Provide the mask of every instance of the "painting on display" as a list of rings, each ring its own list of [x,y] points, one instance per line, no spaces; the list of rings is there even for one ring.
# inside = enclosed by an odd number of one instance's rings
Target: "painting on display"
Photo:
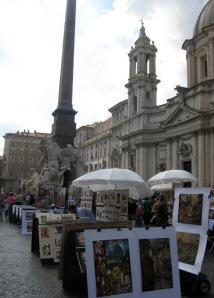
[[[79,266],[80,270],[81,273],[85,273],[86,271],[86,257],[85,248],[83,247],[76,247],[76,253]]]
[[[198,274],[201,270],[202,265],[207,243],[207,234],[204,234],[206,233],[200,231],[196,233],[195,231],[191,232],[192,231],[186,231],[186,229],[182,228],[177,228],[176,230],[177,244],[178,250],[179,268],[188,272],[195,273],[193,274]]]
[[[86,261],[85,244],[85,237],[84,232],[76,232],[75,234],[76,238],[75,242],[77,259],[79,264],[79,266],[81,273],[85,273],[86,271]]]
[[[179,188],[175,189],[175,198],[173,212],[173,225],[176,227],[184,228],[191,233],[193,232],[198,233],[202,232],[206,233],[208,226],[209,199],[210,193],[210,188],[206,187],[194,187],[190,188]]]
[[[40,254],[40,258],[43,259],[53,258],[53,252],[52,237],[52,233],[51,226],[49,225],[39,225],[39,240]]]
[[[186,271],[191,273],[198,274],[201,269],[206,247],[207,240],[208,220],[209,206],[210,188],[206,187],[193,187],[191,188],[181,188],[175,189],[175,200],[173,212],[173,223],[176,228],[177,238],[178,251],[179,263],[179,268]]]
[[[131,271],[130,263],[129,246],[128,239],[119,239],[115,240],[93,241],[94,251],[95,274],[96,278],[96,286],[97,296],[100,297],[120,294],[132,292]]]
[[[136,256],[139,261],[137,261],[136,270],[138,270],[140,278],[140,284],[139,284],[141,295],[136,297],[155,298],[170,298],[181,297],[180,283],[177,248],[175,228],[171,226],[164,229],[160,228],[152,228],[148,229],[142,228],[134,228],[133,230],[137,243],[137,252]]]
[[[33,224],[32,221],[31,222],[27,222],[27,231],[28,233],[32,233],[32,228]]]
[[[151,291],[165,289],[173,288],[173,284],[172,267],[171,260],[170,243],[168,238],[157,238],[155,239],[143,239],[139,240],[140,262],[141,266],[142,284],[142,290],[143,292],[147,291]]]
[[[86,259],[87,277],[89,294],[88,298],[105,297],[119,297],[123,298],[127,297],[158,298],[179,298],[181,297],[177,250],[175,229],[171,226],[164,229],[160,228],[152,228],[148,230],[143,228],[123,229],[119,231],[112,229],[105,229],[101,231],[89,230],[85,230],[86,244]]]
[[[123,229],[118,232],[118,231],[111,229],[105,229],[98,232],[95,230],[85,230],[85,240],[86,258],[87,280],[89,285],[88,288],[88,298],[103,297],[111,297],[132,298],[137,297],[134,274],[134,268],[131,263],[131,259],[134,259],[133,250],[133,244],[129,237],[130,233],[129,229]]]
[[[60,260],[61,245],[62,235],[62,224],[57,224],[59,225],[53,225],[51,226],[52,232],[52,244],[53,254],[54,262],[59,262]]]
[[[176,235],[177,239],[178,251],[178,256],[179,262],[180,262],[186,263],[194,266],[197,255],[199,247],[200,238],[200,234],[194,234],[182,232],[177,232]]]
[[[36,212],[34,209],[21,209],[22,211],[21,221],[22,227],[22,234],[32,234],[32,230],[33,220],[34,216],[35,218]]]
[[[180,194],[179,198],[179,202],[178,221],[180,223],[196,225],[200,225],[202,224],[202,220],[203,200],[203,194]]]
[[[65,198],[66,188],[58,188],[57,197],[57,206],[62,207],[66,206],[65,205]]]
[[[111,191],[101,191],[97,193],[96,208],[96,219],[99,221],[107,222],[112,221],[127,221],[128,219],[128,190],[115,191],[109,190]]]
[[[35,211],[27,210],[26,213],[26,220],[31,220],[32,222],[33,218],[35,218]]]

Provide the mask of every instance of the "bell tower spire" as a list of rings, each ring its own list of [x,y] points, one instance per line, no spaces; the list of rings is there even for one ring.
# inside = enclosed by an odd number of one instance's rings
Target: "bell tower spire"
[[[59,89],[58,105],[56,110],[52,114],[54,117],[54,122],[52,128],[52,137],[53,141],[57,143],[61,148],[65,147],[69,144],[74,145],[74,139],[76,132],[75,116],[76,112],[73,108],[72,103],[73,81],[74,50],[75,36],[75,26],[76,4],[76,0],[67,0],[63,42],[63,48],[61,65],[61,69]]]
[[[152,41],[152,43],[146,34],[145,29],[143,22],[141,22],[140,34],[134,45],[129,53],[129,60],[130,64],[129,71],[129,81],[126,86],[128,89],[128,99],[129,113],[129,117],[131,117],[142,112],[146,108],[148,108],[156,106],[156,102],[157,84],[161,81],[157,80],[156,71],[156,55],[157,49]]]

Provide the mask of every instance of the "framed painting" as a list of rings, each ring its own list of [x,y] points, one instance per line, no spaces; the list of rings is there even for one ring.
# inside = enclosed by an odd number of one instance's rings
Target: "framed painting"
[[[186,227],[186,229],[190,229],[191,232],[207,231],[208,227],[209,200],[210,188],[202,187],[195,187],[191,188],[177,188],[175,191],[175,199],[173,213],[173,225],[176,227]]]
[[[179,268],[185,271],[197,274],[201,271],[202,264],[206,248],[207,239],[207,235],[202,232],[192,232],[192,233],[183,228],[177,228],[176,233],[177,242],[178,256],[179,264]]]
[[[125,229],[118,231],[114,229],[104,229],[100,231],[94,230],[85,230],[86,246],[86,263],[88,287],[88,298],[102,297],[133,298],[138,296],[138,291],[136,284],[137,276],[135,270],[136,263],[137,261],[134,254],[134,250],[132,236],[129,229]]]
[[[21,219],[21,228],[22,234],[32,234],[32,227],[33,217],[35,217],[35,210],[31,209],[27,210],[29,209],[21,209],[22,214]]]
[[[116,205],[116,195],[115,191],[110,191],[110,206],[115,207]]]
[[[138,261],[135,269],[138,273],[139,278],[138,281],[139,282],[138,287],[140,290],[140,295],[137,297],[154,298],[176,298],[181,297],[179,272],[178,265],[178,260],[175,229],[172,227],[168,227],[164,229],[160,228],[151,228],[147,230],[143,228],[134,228],[133,231],[135,233],[136,245],[136,257]]]

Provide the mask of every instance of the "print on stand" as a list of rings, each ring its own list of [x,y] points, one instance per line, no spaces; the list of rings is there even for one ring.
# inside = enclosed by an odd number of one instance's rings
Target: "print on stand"
[[[160,228],[152,228],[148,229],[140,228],[135,228],[131,230],[125,229],[120,230],[108,229],[104,229],[100,231],[90,230],[85,230],[86,248],[86,261],[88,289],[88,297],[91,298],[103,297],[108,298],[112,297],[123,298],[127,297],[158,298],[181,298],[176,237],[175,229],[171,226],[164,229]]]
[[[129,246],[128,239],[118,239],[114,240],[93,241],[95,270],[96,282],[97,296],[100,297],[132,292],[131,273],[130,259],[129,250]]]
[[[21,224],[22,222],[22,234],[32,234],[32,228],[33,218],[35,217],[36,213],[35,208],[26,208],[21,210],[22,214],[21,219],[22,219]]]
[[[208,227],[209,200],[210,188],[202,187],[194,187],[192,188],[179,188],[175,189],[175,199],[173,213],[173,225],[176,227],[182,227],[188,229],[192,232],[207,231]]]
[[[138,297],[136,284],[137,274],[135,277],[135,273],[133,261],[135,259],[134,252],[133,241],[129,239],[131,235],[129,229],[123,229],[119,231],[114,229],[104,229],[99,232],[95,230],[85,230],[86,265],[87,271],[88,293],[88,298],[103,297],[131,298]]]
[[[180,194],[179,198],[179,202],[178,221],[180,223],[188,224],[201,225],[202,223],[202,212],[203,198],[203,194]]]
[[[62,231],[62,224],[59,225],[55,224],[57,225],[52,225],[52,238],[53,252],[54,262],[59,262],[60,260],[61,245]]]
[[[96,208],[96,219],[99,221],[106,222],[113,221],[117,222],[119,221],[123,222],[124,221],[128,221],[128,197],[129,191],[127,190],[123,190],[117,191],[112,190],[108,191],[101,191],[97,193]]]
[[[152,228],[148,229],[140,228],[134,228],[135,238],[138,244],[137,246],[137,251],[136,258],[140,260],[137,264],[136,270],[138,270],[140,279],[139,286],[141,293],[138,297],[153,298],[176,298],[181,297],[180,284],[177,249],[176,239],[176,235],[174,227],[168,227],[164,229],[160,228]]]
[[[176,228],[178,250],[179,264],[179,269],[196,274],[200,273],[205,252],[207,240],[208,221],[210,188],[202,187],[194,187],[192,188],[179,188],[175,190],[175,200],[173,212],[173,223]]]
[[[40,255],[40,259],[46,259],[53,258],[52,240],[51,226],[45,225],[39,225],[39,237]]]
[[[140,260],[141,264],[142,286],[142,290],[143,292],[147,291],[151,291],[165,289],[173,288],[172,271],[171,259],[170,248],[170,243],[168,238],[157,238],[155,239],[143,239],[139,240]]]
[[[198,233],[194,232],[187,231],[186,229],[180,227],[176,229],[176,233],[178,250],[179,268],[185,271],[190,272],[194,274],[198,274],[201,270],[203,260],[206,248],[207,238],[207,234],[204,233],[199,231]]]

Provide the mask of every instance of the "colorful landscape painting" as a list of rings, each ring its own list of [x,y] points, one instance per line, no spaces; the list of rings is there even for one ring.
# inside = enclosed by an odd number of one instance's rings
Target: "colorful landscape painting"
[[[143,292],[150,291],[155,291],[157,290],[173,288],[173,281],[171,259],[170,246],[170,242],[168,238],[158,238],[154,239],[140,239],[139,242],[140,257],[141,265],[142,289]]]
[[[177,241],[178,251],[178,256],[179,262],[182,262],[190,265],[194,265],[197,256],[199,245],[200,239],[200,235],[198,234],[194,234],[182,232],[176,232]]]
[[[178,222],[186,224],[201,225],[202,221],[202,216],[203,198],[203,194],[181,194],[179,197],[179,205],[178,218]]]
[[[132,283],[131,272],[130,259],[129,246],[128,239],[120,239],[116,240],[109,240],[95,241],[93,242],[95,270],[96,288],[97,297],[100,297],[114,295],[123,294],[132,292]]]

